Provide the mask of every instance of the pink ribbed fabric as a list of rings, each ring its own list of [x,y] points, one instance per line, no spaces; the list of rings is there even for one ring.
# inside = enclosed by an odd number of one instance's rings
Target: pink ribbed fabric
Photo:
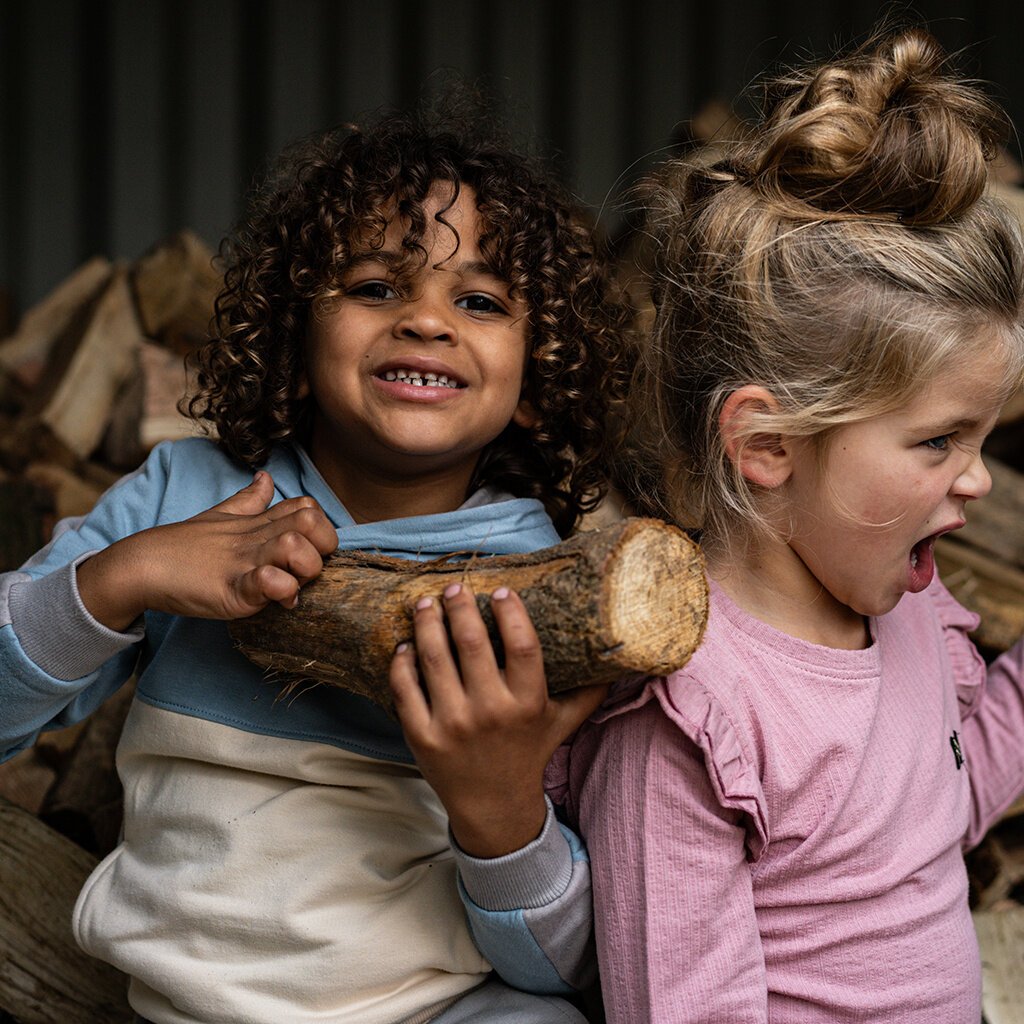
[[[977,623],[936,581],[925,593],[905,596],[894,611],[871,623],[873,646],[859,651],[833,650],[791,638],[746,615],[714,587],[707,636],[686,669],[624,697],[581,730],[564,760],[567,808],[590,848],[603,989],[610,1024],[740,1024],[769,1021],[775,1024],[979,1024],[980,969],[962,855],[1024,787],[1024,712],[1019,645],[987,671],[965,633]],[[967,761],[958,768],[953,733]]]

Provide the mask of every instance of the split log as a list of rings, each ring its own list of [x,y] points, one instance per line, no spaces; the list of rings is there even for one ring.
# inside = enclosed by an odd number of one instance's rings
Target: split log
[[[136,262],[132,275],[132,285],[140,319],[146,335],[183,355],[208,339],[209,326],[214,310],[214,301],[223,283],[222,273],[216,268],[214,254],[193,231],[183,230],[149,251]]]
[[[979,646],[992,652],[1005,651],[1024,634],[1024,572],[956,539],[953,534],[941,537],[936,545],[935,556],[944,583],[958,602],[981,617],[981,622],[972,637]]]
[[[464,580],[472,589],[501,663],[503,653],[487,595],[503,584],[519,592],[542,642],[549,691],[555,693],[592,683],[609,682],[633,673],[666,674],[684,665],[699,643],[707,617],[708,591],[700,549],[681,530],[657,520],[630,517],[603,529],[581,533],[556,546],[530,554],[422,562],[352,552],[332,555],[320,576],[303,589],[298,607],[288,611],[274,604],[253,617],[231,623],[230,630],[244,655],[275,675],[310,679],[345,688],[391,708],[387,671],[396,645],[412,638],[411,609],[422,596],[439,597],[450,583]]]
[[[51,351],[59,339],[68,332],[81,331],[84,325],[82,321],[112,273],[112,263],[104,257],[97,256],[85,263],[40,302],[25,313],[15,333],[0,343],[0,375],[9,376],[24,388],[31,389],[38,381]]]
[[[166,440],[176,440],[192,436],[196,433],[195,422],[178,411],[178,402],[195,388],[195,373],[187,370],[184,358],[178,351],[148,341],[139,343],[135,356],[135,369],[119,394],[112,408],[110,422],[101,448],[105,463],[126,470],[136,467],[157,443]]]
[[[49,536],[48,530],[52,526],[54,506],[51,495],[35,483],[19,478],[9,478],[6,474],[0,473],[0,521],[3,525],[0,535],[0,572],[6,572],[17,568],[47,543]]]
[[[22,1024],[126,1024],[134,1018],[126,998],[127,979],[112,967],[83,953],[76,945],[70,927],[72,908],[85,879],[96,864],[96,859],[25,811],[0,799],[0,1007]]]
[[[144,340],[128,286],[126,270],[117,270],[99,299],[86,328],[80,335],[63,339],[55,348],[47,368],[46,386],[36,388],[18,427],[25,451],[71,466],[79,459],[88,458],[98,445],[106,429],[115,396],[133,371],[136,347]]]
[[[981,952],[982,972],[982,1009],[984,1024],[1024,1024],[1024,976],[1021,951],[1024,946],[1024,908],[1016,905],[999,910],[976,912],[973,918]]]
[[[116,846],[123,815],[123,791],[115,764],[116,747],[134,695],[134,683],[121,688],[84,722],[74,745],[37,811],[40,819],[90,853],[102,858]]]

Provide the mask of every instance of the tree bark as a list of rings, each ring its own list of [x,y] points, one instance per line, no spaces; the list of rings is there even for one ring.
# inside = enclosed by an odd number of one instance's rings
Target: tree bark
[[[83,953],[76,945],[70,927],[72,908],[85,879],[97,863],[96,859],[28,813],[0,798],[0,1008],[24,1024],[127,1024],[134,1018],[127,1002],[127,979],[112,967]]]
[[[232,623],[230,629],[242,652],[256,664],[281,677],[316,680],[361,694],[391,709],[387,670],[396,645],[412,638],[411,610],[422,596],[439,597],[450,583],[461,580],[472,588],[499,658],[503,662],[502,647],[489,605],[489,593],[506,585],[520,594],[542,641],[549,692],[556,693],[591,683],[610,682],[633,673],[666,674],[682,666],[698,645],[706,622],[708,594],[700,549],[680,530],[654,519],[628,518],[603,529],[582,533],[556,546],[529,554],[481,558],[456,556],[425,563],[358,552],[338,553],[328,559],[321,575],[302,590],[298,607],[290,611],[273,604],[253,617]]]

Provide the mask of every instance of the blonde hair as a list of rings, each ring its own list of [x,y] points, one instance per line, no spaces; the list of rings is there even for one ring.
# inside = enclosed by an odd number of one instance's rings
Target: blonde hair
[[[825,65],[794,71],[767,84],[764,120],[712,165],[684,159],[667,163],[649,184],[650,229],[659,247],[652,290],[656,312],[644,368],[649,441],[664,472],[663,501],[670,516],[719,543],[765,531],[756,491],[726,454],[717,421],[727,395],[745,384],[761,384],[776,397],[779,409],[751,419],[746,439],[767,433],[814,439],[821,451],[834,428],[897,408],[913,388],[996,336],[1007,349],[1006,392],[1019,382],[1024,362],[1022,259],[1018,224],[985,193],[987,165],[1009,128],[1005,117],[978,89],[950,72],[940,46],[922,30],[905,30]]]

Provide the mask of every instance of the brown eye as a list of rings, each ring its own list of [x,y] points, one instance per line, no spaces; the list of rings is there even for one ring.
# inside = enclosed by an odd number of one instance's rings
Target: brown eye
[[[469,311],[486,313],[495,312],[505,312],[504,308],[498,303],[487,295],[475,293],[464,297],[457,300],[456,305]]]
[[[393,288],[385,282],[379,281],[368,281],[355,286],[348,290],[348,294],[376,301],[382,301],[395,298],[396,294]]]

